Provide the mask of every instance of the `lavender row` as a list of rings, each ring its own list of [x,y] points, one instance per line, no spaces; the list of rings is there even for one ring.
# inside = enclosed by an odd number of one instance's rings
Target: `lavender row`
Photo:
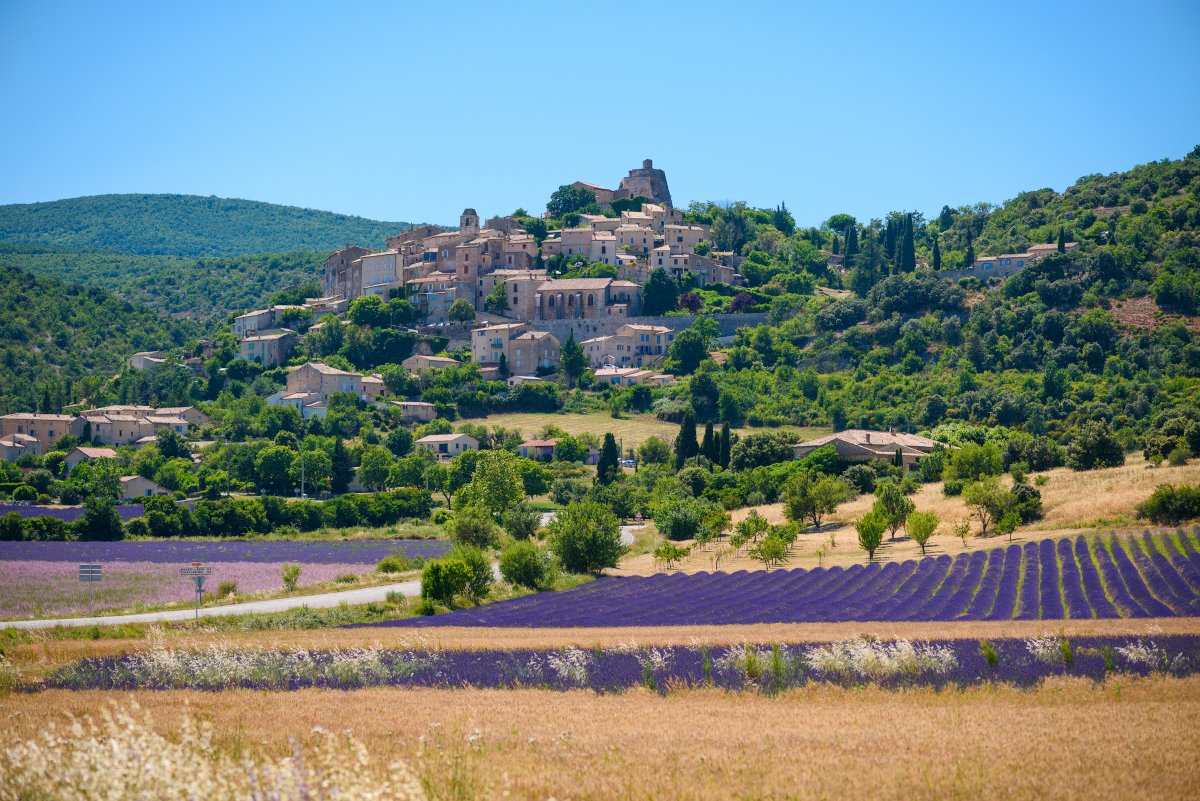
[[[213,541],[179,540],[135,541],[109,542],[22,541],[18,542],[0,542],[0,561],[84,562],[140,562],[173,563],[196,561],[211,562],[257,562],[268,563],[295,562],[303,564],[337,563],[372,564],[391,554],[402,553],[409,557],[435,558],[444,554],[449,550],[449,542],[437,540],[292,541],[279,540]]]
[[[1200,669],[1200,636],[1188,635],[1145,640],[1131,637],[1093,637],[1069,640],[1054,636],[999,640],[985,644],[973,640],[909,641],[852,640],[829,643],[645,648],[633,646],[603,649],[448,651],[367,649],[270,651],[217,647],[200,650],[159,649],[125,656],[86,659],[48,674],[41,687],[77,690],[226,690],[230,689],[293,690],[315,687],[349,689],[371,686],[585,689],[601,693],[618,692],[640,686],[660,691],[706,686],[773,693],[815,682],[886,687],[963,687],[999,682],[1028,688],[1052,676],[1084,677],[1099,681],[1111,674],[1188,676]]]
[[[1038,620],[1200,615],[1200,571],[1195,560],[1197,543],[1190,535],[1147,535],[1141,538],[1083,537],[1045,540],[994,550],[882,565],[727,573],[665,574],[648,577],[602,578],[573,591],[535,595],[432,617],[373,624],[392,626],[589,627],[864,621]]]

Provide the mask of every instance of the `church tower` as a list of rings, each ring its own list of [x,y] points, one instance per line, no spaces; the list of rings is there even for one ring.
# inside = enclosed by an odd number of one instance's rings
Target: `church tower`
[[[479,218],[476,212],[473,208],[466,208],[460,217],[460,224],[459,229],[461,233],[469,233],[475,235],[479,233],[480,227]]]

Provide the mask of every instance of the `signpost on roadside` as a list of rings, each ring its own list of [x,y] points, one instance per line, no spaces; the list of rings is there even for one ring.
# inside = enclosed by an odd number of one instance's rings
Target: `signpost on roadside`
[[[212,566],[206,566],[194,561],[192,565],[181,568],[181,575],[192,579],[194,583],[196,592],[196,619],[198,622],[202,596],[204,590],[204,585],[207,578],[211,574]]]
[[[81,563],[79,566],[79,581],[89,583],[89,616],[91,616],[93,609],[94,587],[91,585],[102,580],[102,565],[98,563]]]

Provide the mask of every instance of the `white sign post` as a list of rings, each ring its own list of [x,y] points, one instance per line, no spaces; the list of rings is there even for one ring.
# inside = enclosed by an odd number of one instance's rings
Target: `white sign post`
[[[194,583],[196,592],[196,620],[199,621],[199,614],[204,586],[206,579],[211,574],[212,566],[205,566],[199,563],[194,563],[190,566],[181,568],[181,575],[192,579]]]
[[[98,563],[81,563],[79,566],[79,581],[89,583],[89,617],[92,613],[93,609],[94,587],[91,585],[102,580],[102,565]]]

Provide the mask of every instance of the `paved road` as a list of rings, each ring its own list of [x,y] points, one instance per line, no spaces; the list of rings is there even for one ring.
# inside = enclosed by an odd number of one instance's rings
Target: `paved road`
[[[301,607],[318,608],[336,607],[344,603],[352,605],[384,601],[390,592],[398,592],[411,598],[420,594],[420,580],[411,580],[406,582],[333,592],[224,605],[211,607],[202,607],[199,613],[201,617],[222,616],[240,614],[282,612]],[[194,609],[176,610],[120,615],[14,621],[8,622],[0,621],[0,628],[37,629],[61,626],[117,625],[121,624],[178,621],[194,619],[196,614]]]
[[[333,592],[207,607],[199,609],[200,617],[224,616],[242,614],[282,612],[301,607],[318,608],[334,607],[344,604],[353,605],[384,601],[389,593],[397,592],[407,597],[415,597],[420,595],[420,580],[411,580],[406,582]],[[51,628],[57,626],[118,625],[122,624],[179,621],[195,619],[195,609],[179,609],[175,610],[119,615],[25,620],[17,621],[0,621],[0,628],[33,629]],[[620,534],[622,544],[631,545],[634,541],[634,533],[640,526],[622,525]],[[554,517],[551,512],[543,514],[543,525]],[[493,573],[499,578],[498,566],[493,564]]]

